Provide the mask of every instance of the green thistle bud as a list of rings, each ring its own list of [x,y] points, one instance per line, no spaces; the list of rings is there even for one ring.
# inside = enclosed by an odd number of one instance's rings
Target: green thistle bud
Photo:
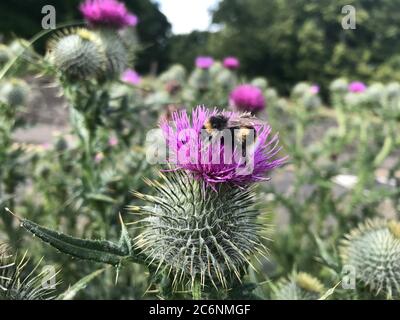
[[[353,93],[349,92],[344,96],[344,100],[346,107],[349,107],[351,111],[357,108],[360,108],[367,103],[368,100],[367,99],[366,94],[362,93]]]
[[[122,73],[128,66],[128,51],[124,43],[119,35],[112,30],[107,29],[103,29],[96,32],[101,40],[102,46],[106,56],[106,78],[112,78],[119,77]]]
[[[211,66],[209,70],[211,77],[213,77],[214,78],[224,70],[224,68],[221,62],[217,61],[215,62],[214,62],[212,66]]]
[[[49,59],[61,73],[69,79],[86,80],[84,79],[94,78],[104,72],[106,60],[105,54],[101,40],[97,34],[86,29],[75,29],[61,35],[59,35],[50,42]]]
[[[13,107],[20,106],[24,105],[28,97],[29,92],[29,88],[26,82],[20,79],[12,79],[0,85],[0,101],[8,105]]]
[[[287,278],[279,280],[277,284],[272,287],[272,298],[275,300],[317,300],[322,296],[325,291],[323,284],[316,278],[307,273],[302,272],[298,273],[293,273]]]
[[[351,231],[342,242],[340,249],[340,253],[343,264],[355,267],[356,276],[363,284],[376,294],[383,293],[388,297],[399,296],[400,290],[400,223],[396,221],[368,220]]]
[[[374,83],[367,88],[366,94],[366,98],[371,105],[376,108],[380,108],[382,106],[384,97],[385,90],[385,86],[383,84],[379,83]]]
[[[253,80],[251,83],[252,85],[256,86],[262,90],[266,90],[268,86],[268,80],[262,77],[259,77],[254,79]]]
[[[204,286],[212,285],[216,288],[228,288],[234,278],[240,279],[242,273],[250,263],[248,257],[256,252],[263,253],[264,249],[258,234],[261,227],[256,221],[259,212],[253,208],[253,194],[251,190],[236,188],[226,185],[215,186],[215,190],[189,175],[180,171],[176,171],[162,176],[163,184],[155,182],[147,182],[158,192],[158,196],[151,196],[136,194],[139,198],[148,202],[148,206],[130,208],[147,216],[142,221],[146,228],[142,234],[136,239],[136,246],[140,248],[150,261],[156,263],[159,271],[164,270],[173,276],[172,284],[174,288],[187,285],[191,287],[195,281],[200,283]]]
[[[397,82],[392,82],[388,84],[386,88],[386,94],[387,98],[389,101],[393,100],[397,100],[397,102],[400,98],[400,84]]]
[[[343,78],[339,78],[335,80],[330,84],[330,91],[334,93],[346,93],[348,90],[348,86],[349,84],[347,80]]]
[[[180,84],[181,84],[185,83],[186,79],[186,72],[185,68],[182,65],[176,64],[172,66],[167,70],[167,71],[160,75],[160,78],[159,78],[161,82],[166,83],[172,81],[176,81]]]
[[[228,90],[232,90],[236,85],[237,84],[237,80],[236,76],[231,70],[225,69],[224,68],[216,77],[216,82],[221,85],[224,89]]]
[[[292,98],[294,99],[298,99],[303,97],[306,93],[310,91],[310,86],[309,84],[304,82],[300,82],[293,87],[292,92]]]
[[[206,69],[200,69],[198,68],[194,70],[189,79],[189,85],[194,88],[198,90],[207,90],[210,88],[211,84],[211,75],[210,70]]]

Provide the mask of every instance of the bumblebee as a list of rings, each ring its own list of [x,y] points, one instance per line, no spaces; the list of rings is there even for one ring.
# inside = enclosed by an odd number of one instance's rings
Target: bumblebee
[[[264,125],[265,123],[261,120],[256,118],[249,113],[244,113],[237,117],[229,117],[222,114],[213,115],[206,120],[204,124],[202,129],[204,129],[211,137],[215,135],[216,131],[222,131],[226,129],[231,130],[232,136],[234,138],[232,142],[233,144],[236,142],[244,148],[248,137],[253,133],[253,141],[255,141],[256,133],[255,126]]]

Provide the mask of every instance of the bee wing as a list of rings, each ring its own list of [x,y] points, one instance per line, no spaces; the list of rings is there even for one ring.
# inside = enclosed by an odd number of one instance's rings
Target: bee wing
[[[244,116],[247,114],[245,114],[241,116],[241,117],[233,119],[230,119],[229,124],[232,127],[243,127],[261,126],[266,124],[266,122],[254,117],[255,116]]]

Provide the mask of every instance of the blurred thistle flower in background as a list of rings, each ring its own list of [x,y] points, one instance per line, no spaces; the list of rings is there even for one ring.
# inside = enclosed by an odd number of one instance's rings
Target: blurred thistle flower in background
[[[117,146],[119,143],[119,141],[117,137],[115,136],[111,136],[113,137],[110,137],[108,141],[108,145],[112,147]]]
[[[354,93],[362,93],[366,91],[367,87],[363,82],[357,81],[353,81],[355,82],[351,82],[348,87],[348,91]]]
[[[80,5],[80,10],[83,15],[85,19],[90,25],[97,26],[105,26],[120,29],[127,27],[133,27],[137,25],[138,21],[137,16],[128,11],[124,3],[114,0],[87,0]]]
[[[95,156],[94,160],[96,164],[98,164],[103,161],[103,160],[105,157],[103,152],[98,152]]]
[[[285,163],[286,158],[275,158],[280,151],[278,135],[272,136],[271,127],[267,124],[254,125],[255,136],[255,140],[246,157],[243,157],[241,148],[233,148],[232,152],[228,156],[224,155],[228,145],[225,140],[224,143],[208,143],[204,136],[204,126],[206,122],[211,116],[222,115],[230,120],[239,118],[242,114],[234,112],[224,112],[220,113],[216,109],[210,110],[203,106],[199,106],[193,110],[191,120],[186,110],[175,112],[172,116],[173,122],[169,123],[165,120],[161,121],[161,126],[171,154],[168,160],[175,168],[175,170],[182,169],[193,173],[195,178],[203,180],[210,185],[215,185],[221,183],[231,183],[237,185],[244,185],[254,182],[267,180],[266,174]],[[251,165],[251,170],[249,171],[249,165]]]
[[[230,101],[229,101],[232,106],[238,111],[243,111],[250,112],[254,114],[263,110],[266,106],[266,102],[262,90],[258,87],[248,84],[243,84],[245,85],[240,85],[234,89],[231,93],[229,97]]]
[[[319,86],[314,84],[314,86],[313,84],[310,88],[310,93],[314,95],[318,94],[320,92],[320,88]]]
[[[102,41],[98,34],[85,28],[77,28],[79,29],[66,30],[56,36],[50,40],[48,58],[53,65],[57,68],[61,75],[74,80],[85,80],[97,77],[101,75],[106,71],[107,59]]]
[[[140,84],[141,81],[141,77],[135,70],[131,69],[126,69],[122,75],[121,80],[132,85],[136,85]]]
[[[214,60],[212,57],[206,56],[200,56],[196,58],[195,63],[196,67],[200,69],[208,69],[214,64]]]
[[[234,57],[226,57],[223,62],[224,67],[228,69],[234,70],[239,68],[240,66],[240,62],[238,58]]]

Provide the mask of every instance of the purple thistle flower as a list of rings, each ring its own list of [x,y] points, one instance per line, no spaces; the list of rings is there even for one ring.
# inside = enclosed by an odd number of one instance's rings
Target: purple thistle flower
[[[241,148],[235,147],[229,153],[227,139],[222,143],[211,143],[205,137],[204,125],[211,116],[221,115],[230,119],[236,119],[242,114],[234,112],[221,112],[215,109],[211,110],[199,105],[192,113],[191,120],[186,110],[173,113],[171,124],[166,120],[162,121],[160,125],[165,137],[170,152],[169,163],[173,165],[174,170],[186,170],[193,173],[194,177],[204,181],[212,187],[219,183],[230,183],[241,186],[268,179],[264,175],[285,163],[287,158],[275,158],[280,151],[278,135],[271,136],[271,127],[267,124],[259,124],[254,126],[255,134],[255,140],[247,154],[243,156]]]
[[[365,84],[363,82],[357,81],[353,81],[355,82],[351,82],[348,87],[349,92],[356,93],[361,93],[365,92],[367,88]]]
[[[197,56],[195,63],[197,68],[204,69],[208,69],[213,65],[214,61],[215,60],[211,57],[207,56],[199,56],[198,58]]]
[[[131,27],[136,26],[138,22],[138,18],[133,13],[129,12],[124,3],[119,2],[116,0],[87,0],[81,4],[79,8],[85,19],[89,24],[96,26],[106,26],[113,27],[119,29],[131,26]]]
[[[234,70],[239,68],[240,66],[240,61],[235,57],[226,57],[223,62],[224,67],[228,69]]]
[[[140,76],[135,70],[131,69],[128,69],[122,74],[121,79],[122,81],[133,85],[137,85],[141,82],[141,78]]]
[[[249,84],[245,84],[236,87],[230,94],[230,104],[234,106],[238,111],[244,111],[254,113],[256,113],[262,110],[266,107],[266,103],[265,98],[261,89],[255,86]]]
[[[310,88],[310,93],[314,95],[318,94],[320,91],[320,87],[317,85],[312,85]]]
[[[108,145],[112,147],[117,146],[119,143],[119,141],[117,137],[113,136],[111,137],[110,137],[108,141]]]

